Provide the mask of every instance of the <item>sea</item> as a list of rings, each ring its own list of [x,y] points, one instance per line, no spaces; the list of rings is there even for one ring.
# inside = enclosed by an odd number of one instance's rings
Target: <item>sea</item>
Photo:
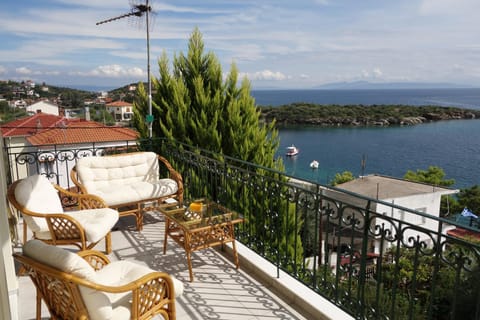
[[[335,174],[350,171],[356,176],[371,174],[378,174],[401,178],[407,171],[427,170],[429,166],[438,166],[444,170],[446,179],[455,179],[454,188],[467,188],[480,184],[480,119],[441,121],[410,126],[368,127],[323,127],[297,126],[279,129],[280,147],[277,156],[282,157],[287,174],[294,177],[329,185]],[[255,90],[251,92],[258,106],[278,106],[297,102],[345,105],[359,104],[364,105],[412,105],[416,106],[427,105],[450,106],[471,109],[480,109],[480,88],[468,88],[464,89],[377,89],[347,90]],[[301,151],[294,158],[285,156],[286,147],[294,145]],[[316,159],[319,163],[318,169],[310,169],[310,163]]]

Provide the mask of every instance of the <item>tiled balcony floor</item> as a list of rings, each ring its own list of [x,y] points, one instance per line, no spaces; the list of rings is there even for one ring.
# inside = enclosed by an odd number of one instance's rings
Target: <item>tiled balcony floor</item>
[[[215,249],[208,249],[192,253],[192,263],[195,280],[189,283],[189,276],[185,253],[173,240],[169,239],[166,255],[163,254],[164,225],[162,216],[154,211],[145,216],[145,224],[142,232],[135,231],[133,218],[127,217],[121,218],[115,231],[112,232],[112,245],[113,251],[109,256],[112,261],[122,259],[135,261],[156,270],[167,272],[183,282],[185,287],[183,295],[176,300],[177,319],[223,319],[228,320],[243,319],[247,320],[262,319],[312,319],[312,317],[301,313],[300,308],[283,301],[267,286],[256,280],[245,271],[240,263],[240,269],[236,269],[230,256],[222,253]],[[19,278],[19,315],[21,320],[35,318],[35,289],[29,278],[25,276]],[[47,309],[42,307],[42,319],[47,319],[49,315]],[[100,242],[95,249],[104,251],[104,243]]]

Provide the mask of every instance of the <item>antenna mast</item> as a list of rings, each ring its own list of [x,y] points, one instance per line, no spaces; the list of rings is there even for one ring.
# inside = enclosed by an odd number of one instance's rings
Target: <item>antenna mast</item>
[[[152,125],[153,121],[152,108],[152,94],[151,83],[150,60],[150,46],[149,23],[149,14],[151,11],[151,7],[149,4],[149,0],[145,0],[145,4],[132,5],[131,11],[125,14],[98,22],[95,24],[98,25],[108,23],[114,21],[133,16],[142,17],[145,13],[146,23],[146,31],[147,53],[147,69],[148,97],[148,114],[146,118],[146,121],[148,125],[149,138],[152,138]]]

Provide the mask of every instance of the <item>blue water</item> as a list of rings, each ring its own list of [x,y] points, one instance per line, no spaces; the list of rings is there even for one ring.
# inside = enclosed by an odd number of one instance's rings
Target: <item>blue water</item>
[[[428,105],[449,106],[476,109],[480,109],[480,88],[466,88],[464,89],[383,89],[361,90],[254,90],[251,95],[255,98],[257,105],[266,106],[277,106],[297,102],[301,102],[321,104],[336,104],[340,105],[357,104],[369,105],[378,104]]]
[[[356,176],[363,174],[381,174],[400,178],[409,170],[425,170],[431,165],[439,166],[445,171],[447,179],[455,179],[455,188],[465,188],[480,184],[480,120],[451,120],[405,127],[349,127],[335,128],[311,127],[283,128],[279,130],[280,144],[278,156],[283,157],[287,173],[297,177],[326,184],[330,182],[336,173],[350,171]],[[278,105],[299,102],[349,104],[398,104],[455,106],[465,108],[480,109],[480,89],[421,89],[419,90],[306,90],[258,91],[252,93],[259,105]],[[295,157],[285,157],[285,148],[293,143],[301,152]],[[310,169],[309,165],[312,160],[317,160],[320,164],[319,169],[315,170]],[[362,157],[366,157],[366,166],[363,172],[361,166]]]
[[[287,172],[296,177],[326,184],[332,180],[335,174],[350,170],[356,177],[362,174],[381,174],[396,177],[402,177],[409,170],[425,170],[432,165],[441,167],[445,172],[448,179],[453,178],[457,182],[453,187],[461,188],[470,187],[480,183],[480,138],[480,120],[453,120],[406,127],[332,128],[307,128],[283,129],[279,131],[280,143],[279,156],[282,156]],[[284,157],[286,147],[293,144],[300,149],[300,153],[294,157]],[[318,170],[313,170],[308,166],[312,160],[317,160],[320,164]],[[366,160],[365,169],[362,173],[361,161],[364,156]]]

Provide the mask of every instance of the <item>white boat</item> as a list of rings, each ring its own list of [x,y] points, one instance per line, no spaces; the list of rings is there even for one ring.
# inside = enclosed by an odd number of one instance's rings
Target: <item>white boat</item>
[[[315,160],[313,160],[310,164],[310,168],[314,169],[318,169],[319,165],[319,162]]]
[[[286,155],[289,156],[294,156],[298,154],[299,152],[299,150],[292,144],[291,146],[287,147],[287,150]]]

